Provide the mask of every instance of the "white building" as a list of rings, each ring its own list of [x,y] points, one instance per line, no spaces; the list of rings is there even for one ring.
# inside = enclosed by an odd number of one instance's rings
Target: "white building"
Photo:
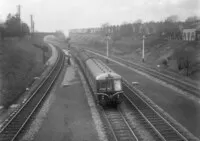
[[[188,41],[192,41],[196,40],[196,29],[194,28],[190,28],[192,29],[183,29],[182,33],[183,39],[184,40]]]

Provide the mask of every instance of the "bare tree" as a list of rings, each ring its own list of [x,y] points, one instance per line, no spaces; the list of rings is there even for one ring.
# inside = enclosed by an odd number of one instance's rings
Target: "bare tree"
[[[142,20],[141,19],[137,19],[134,23],[136,23],[139,24],[137,23],[142,24]]]
[[[186,75],[189,76],[192,72],[193,70],[194,72],[195,65],[197,61],[196,58],[197,60],[196,55],[196,51],[193,49],[184,49],[178,48],[180,49],[176,49],[174,53],[174,55],[177,61],[179,71],[180,70],[186,70]]]
[[[173,23],[178,21],[179,19],[180,18],[176,15],[172,15],[168,17],[167,17],[165,21],[168,22],[169,22]]]
[[[108,32],[108,29],[110,25],[109,23],[105,23],[101,25],[101,26],[104,31],[104,32]]]

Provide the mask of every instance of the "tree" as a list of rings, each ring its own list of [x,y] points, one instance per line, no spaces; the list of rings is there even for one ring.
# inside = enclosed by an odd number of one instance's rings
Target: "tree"
[[[19,37],[27,35],[30,33],[30,30],[27,24],[22,22],[19,17],[18,15],[14,15],[8,14],[7,19],[5,23],[6,28],[5,29],[5,33],[4,31],[5,36],[12,37],[18,36]]]
[[[109,23],[105,23],[101,25],[102,29],[104,34],[108,34],[109,33],[109,29],[110,25]]]
[[[120,36],[124,36],[125,37],[130,36],[128,37],[133,36],[133,29],[132,25],[127,23],[128,24],[124,24],[120,26]]]
[[[69,43],[71,39],[69,36],[68,39],[67,37],[65,41],[67,41],[65,42],[69,44]]]
[[[178,21],[178,19],[179,19],[177,15],[172,15],[168,17],[167,17],[165,21],[166,22],[174,23]]]
[[[19,17],[15,15],[13,16],[11,16],[10,13],[7,17],[7,19],[5,23],[7,27],[6,30],[6,35],[9,36],[20,36],[21,32],[21,25]]]
[[[110,26],[111,25],[107,22],[101,25],[102,28],[106,28]]]
[[[121,39],[120,33],[115,30],[114,31],[111,35],[111,37],[112,39],[114,45],[116,41]]]
[[[12,17],[11,13],[10,12],[7,16],[7,21],[9,21]]]
[[[60,39],[65,40],[66,38],[64,32],[61,30],[57,30],[56,33],[56,37],[58,37]]]
[[[22,23],[21,25],[22,31],[22,36],[29,35],[30,34],[30,30],[27,24],[26,23]]]
[[[174,55],[176,59],[178,65],[178,69],[181,70],[186,70],[186,75],[189,76],[192,72],[195,65],[197,61],[196,58],[197,60],[196,55],[197,55],[195,50],[191,48],[188,49],[188,48],[185,49],[179,48],[175,50]]]
[[[189,17],[184,21],[187,22],[194,22],[200,19],[199,17],[195,16],[191,16]]]
[[[142,20],[141,19],[137,19],[134,23],[138,24],[142,24]]]

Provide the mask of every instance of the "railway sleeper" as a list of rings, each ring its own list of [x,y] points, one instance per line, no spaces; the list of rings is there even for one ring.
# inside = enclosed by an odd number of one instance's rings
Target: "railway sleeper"
[[[165,125],[159,124],[154,124],[153,126],[157,129],[161,131],[165,130],[169,130],[168,129],[172,131],[174,131],[172,128]]]
[[[150,123],[155,123],[158,124],[156,123],[161,124],[166,124],[162,119],[150,118],[147,119],[150,121],[152,122]]]

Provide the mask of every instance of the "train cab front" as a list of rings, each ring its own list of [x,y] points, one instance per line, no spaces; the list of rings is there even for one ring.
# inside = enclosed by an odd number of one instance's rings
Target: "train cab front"
[[[121,79],[112,79],[114,78],[110,79],[104,80],[99,81],[98,86],[98,98],[99,102],[101,105],[114,104],[118,104],[122,102],[122,95],[123,93],[122,88]]]

